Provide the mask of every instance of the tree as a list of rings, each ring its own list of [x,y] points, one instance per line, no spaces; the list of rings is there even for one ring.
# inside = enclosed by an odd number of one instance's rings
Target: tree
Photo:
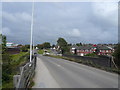
[[[37,47],[40,49],[47,49],[51,47],[51,46],[49,42],[46,42],[42,44],[38,44]]]
[[[11,55],[9,55],[6,51],[6,36],[1,34],[0,33],[1,42],[2,46],[1,44],[2,48],[2,64],[3,62],[2,67],[3,70],[2,75],[2,82],[4,83],[5,82],[9,82],[10,78],[11,80],[11,75],[12,71],[11,64],[12,58],[11,60]],[[1,62],[1,61],[0,60],[0,62]]]
[[[30,45],[26,45],[24,46],[28,49],[30,49]]]
[[[62,50],[62,54],[64,54],[70,51],[69,50],[69,49],[67,41],[63,38],[58,38],[57,43],[58,47],[59,45],[61,50]]]
[[[6,42],[6,36],[1,34],[0,35],[2,47],[2,53],[4,53],[6,49],[6,44],[7,40]]]
[[[76,43],[77,46],[82,46],[82,43]]]
[[[5,53],[3,54],[2,55],[2,62],[3,60],[2,69],[3,69],[2,76],[2,82],[8,82],[10,80],[10,76],[12,72],[12,70],[11,63],[12,59],[10,55],[10,54]]]
[[[57,44],[62,47],[65,46],[67,46],[67,43],[65,39],[64,38],[60,38],[57,40]]]
[[[71,42],[69,45],[68,43],[68,46],[72,46]]]
[[[24,45],[26,46],[22,46],[21,51],[24,52],[28,52],[28,50],[30,47],[30,45]]]
[[[54,48],[56,46],[54,44],[50,47]]]
[[[43,44],[39,44],[36,46],[40,49],[43,49]]]
[[[51,47],[50,43],[49,42],[45,42],[44,44],[43,42],[43,48],[47,49]]]

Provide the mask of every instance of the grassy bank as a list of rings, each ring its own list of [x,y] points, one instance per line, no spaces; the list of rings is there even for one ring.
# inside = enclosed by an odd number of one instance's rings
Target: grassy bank
[[[28,60],[28,54],[29,56],[28,52],[21,52],[18,54],[11,55],[7,54],[4,54],[3,57],[3,64],[2,79],[3,79],[2,82],[2,88],[13,88],[13,77],[14,75],[19,73],[19,67],[25,64]]]
[[[28,54],[29,56],[28,52],[19,52],[21,53],[10,56],[12,57],[12,59],[11,63],[16,66],[20,65],[18,66],[20,66],[26,63],[27,62]]]
[[[44,52],[44,50],[38,50],[38,54],[43,54]]]
[[[38,50],[38,54],[43,54],[45,50],[46,51],[49,53],[50,53],[50,49],[44,49],[46,50],[42,49],[40,50]]]
[[[114,68],[104,67],[103,67],[99,65],[95,64],[92,62],[91,61],[79,60],[72,58],[65,57],[61,56],[57,56],[49,55],[49,57],[51,57],[63,59],[75,62],[86,65],[97,68],[103,70],[110,72],[111,72],[115,73],[120,74],[120,70]],[[47,56],[48,56],[48,55],[47,54]]]

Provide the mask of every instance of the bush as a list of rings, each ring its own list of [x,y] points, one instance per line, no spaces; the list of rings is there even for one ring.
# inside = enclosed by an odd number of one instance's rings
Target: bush
[[[86,55],[85,56],[97,57],[98,57],[95,53],[91,53]]]
[[[28,46],[23,46],[21,49],[22,52],[28,52]]]
[[[38,54],[43,54],[44,52],[43,48],[42,50],[38,50]]]
[[[11,73],[12,75],[12,66],[10,61],[12,60],[10,55],[6,53],[2,54],[3,63],[2,68],[2,80],[3,84],[5,84],[11,81],[9,80],[12,80]]]
[[[18,74],[19,69],[18,71],[20,65],[24,65],[22,64],[26,63],[27,59],[28,61],[27,57],[28,53],[26,52],[21,52],[21,53],[13,55],[8,54],[6,53],[2,54],[3,63],[2,68],[3,69],[2,76],[2,80],[3,88],[13,88],[13,74],[14,76],[17,72]]]

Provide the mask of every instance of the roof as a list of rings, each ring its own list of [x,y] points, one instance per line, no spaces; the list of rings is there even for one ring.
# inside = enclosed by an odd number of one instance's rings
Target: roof
[[[5,44],[14,44],[9,42],[8,42]]]
[[[92,45],[83,45],[85,46],[80,46],[76,49],[83,50],[89,50],[93,48],[96,48]]]
[[[72,45],[71,48],[76,48],[77,50],[78,46],[76,45]]]
[[[99,46],[89,45],[83,45],[85,46],[80,46],[75,49],[82,50],[89,50],[95,48],[99,49],[100,50],[110,50],[112,49],[108,47],[103,45],[104,46],[100,45],[102,46],[97,45]]]
[[[97,48],[100,50],[111,50],[109,47],[105,46],[98,46]]]

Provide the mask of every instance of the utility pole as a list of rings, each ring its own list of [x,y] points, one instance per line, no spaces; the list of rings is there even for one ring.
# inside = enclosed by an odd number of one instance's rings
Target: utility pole
[[[32,54],[33,50],[32,52],[33,40],[33,23],[34,19],[33,21],[34,17],[33,19],[34,15],[34,0],[33,0],[32,7],[32,12],[31,25],[31,33],[30,46],[30,63],[32,60]]]

